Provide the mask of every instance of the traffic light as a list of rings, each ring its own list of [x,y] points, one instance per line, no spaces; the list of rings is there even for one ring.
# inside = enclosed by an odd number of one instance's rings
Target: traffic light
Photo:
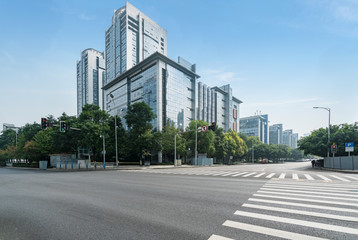
[[[47,128],[47,119],[45,118],[41,118],[41,129],[43,130]]]
[[[211,126],[208,127],[209,130],[216,131],[216,123],[214,122],[212,122]]]
[[[67,131],[70,130],[70,123],[65,123],[66,129]]]
[[[333,144],[331,147],[331,152],[333,153],[337,153],[337,145]]]
[[[66,127],[66,122],[62,121],[60,121],[60,132],[66,132],[67,126]]]

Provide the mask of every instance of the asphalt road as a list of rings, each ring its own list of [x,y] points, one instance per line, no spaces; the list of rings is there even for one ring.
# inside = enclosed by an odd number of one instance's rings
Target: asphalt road
[[[358,233],[353,230],[358,228],[358,190],[356,182],[293,181],[288,179],[278,180],[259,178],[234,178],[199,175],[182,175],[127,171],[69,172],[0,168],[0,240],[27,239],[277,239],[278,234],[290,234],[291,239],[304,239],[303,236],[330,239],[357,239]],[[275,165],[278,170],[313,171],[307,167],[283,165]],[[256,170],[267,166],[243,166]],[[315,211],[317,216],[306,215]],[[233,170],[238,170],[241,166],[234,166]],[[306,211],[306,214],[291,211]],[[321,205],[320,201],[331,201]],[[265,209],[258,209],[258,206],[265,206]],[[340,216],[349,218],[341,220]],[[322,205],[330,207],[322,209]]]

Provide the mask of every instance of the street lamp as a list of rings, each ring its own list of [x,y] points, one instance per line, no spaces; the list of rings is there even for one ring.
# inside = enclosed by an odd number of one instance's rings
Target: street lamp
[[[331,110],[330,108],[322,107],[312,107],[315,109],[322,109],[327,110],[329,114],[328,119],[328,141],[327,139],[328,146],[327,157],[329,157],[329,152],[330,136],[330,110]]]

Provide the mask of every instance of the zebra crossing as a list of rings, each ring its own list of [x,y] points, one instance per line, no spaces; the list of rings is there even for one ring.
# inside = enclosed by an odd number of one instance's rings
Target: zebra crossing
[[[288,181],[280,182],[270,180],[247,200],[240,208],[235,211],[231,217],[224,222],[217,232],[209,237],[209,240],[259,239],[274,239],[278,238],[291,239],[358,239],[358,186],[354,183],[341,183],[309,182],[305,183],[294,181]]]
[[[188,169],[147,169],[143,170],[125,170],[131,172],[136,172],[158,174],[181,175],[209,176],[217,177],[240,178],[250,178],[259,179],[257,178],[280,180],[284,180],[289,179],[299,181],[317,181],[332,182],[336,181],[347,182],[347,183],[351,182],[358,181],[358,176],[351,176],[347,174],[343,175],[337,174],[330,174],[324,175],[316,173],[309,173],[311,174],[303,173],[275,173],[265,172],[233,171],[220,171],[210,170]]]

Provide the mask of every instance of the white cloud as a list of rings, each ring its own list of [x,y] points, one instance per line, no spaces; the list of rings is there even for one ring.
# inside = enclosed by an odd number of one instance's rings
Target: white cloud
[[[306,98],[302,99],[295,99],[287,100],[272,102],[261,102],[245,104],[245,105],[249,107],[254,106],[271,107],[276,107],[284,105],[292,105],[299,104],[303,103],[312,102],[319,100],[318,98]]]
[[[244,80],[240,78],[236,72],[220,70],[221,69],[208,69],[201,71],[201,76],[204,82],[213,83],[216,85],[221,85],[219,86],[226,84],[231,84],[235,82],[241,81]]]
[[[93,16],[89,16],[83,13],[80,13],[78,16],[79,20],[80,19],[88,21],[91,21],[96,19],[96,16],[92,15]]]

